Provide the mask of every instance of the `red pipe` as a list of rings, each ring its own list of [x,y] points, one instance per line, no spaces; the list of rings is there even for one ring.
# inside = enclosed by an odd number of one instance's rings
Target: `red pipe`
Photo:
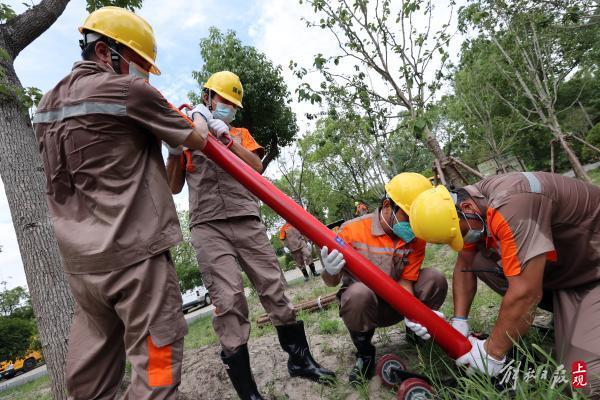
[[[439,317],[390,277],[351,247],[314,217],[279,190],[275,186],[232,153],[216,139],[209,134],[208,140],[203,152],[211,159],[270,207],[320,247],[326,246],[331,250],[336,249],[342,253],[346,261],[346,267],[353,275],[376,293],[401,314],[411,320],[419,323],[426,327],[434,340],[451,357],[455,359],[467,353],[472,348],[468,340],[443,319]]]

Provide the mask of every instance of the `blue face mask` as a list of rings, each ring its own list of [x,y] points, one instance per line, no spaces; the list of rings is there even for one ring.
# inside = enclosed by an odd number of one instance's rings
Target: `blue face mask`
[[[415,235],[408,221],[401,221],[394,224],[392,229],[394,234],[406,243],[408,243],[415,239]]]
[[[382,219],[390,229],[392,229],[393,233],[403,241],[406,243],[410,243],[416,237],[408,221],[398,221],[398,220],[394,212],[392,211],[393,216],[396,221],[391,228],[389,223],[383,218],[382,214],[380,214]]]
[[[213,111],[213,118],[221,120],[227,123],[231,123],[235,119],[236,111],[237,111],[234,107],[218,102],[217,102],[215,111]]]

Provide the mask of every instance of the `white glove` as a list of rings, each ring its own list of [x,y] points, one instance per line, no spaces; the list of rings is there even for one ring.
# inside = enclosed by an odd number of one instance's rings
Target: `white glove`
[[[335,249],[330,253],[326,245],[321,250],[321,255],[323,263],[323,267],[328,274],[333,276],[338,274],[342,270],[345,265],[344,255]]]
[[[468,318],[454,317],[451,320],[451,324],[453,328],[460,332],[463,336],[468,337],[470,332],[470,326],[469,328]]]
[[[183,150],[183,146],[181,145],[174,147],[170,146],[168,143],[164,142],[163,143],[167,149],[169,154],[173,156],[178,156],[182,154]]]
[[[455,360],[458,366],[467,366],[467,375],[471,376],[478,372],[494,377],[500,373],[506,362],[506,356],[501,360],[497,360],[486,353],[485,344],[487,340],[480,340],[473,336],[469,336],[468,339],[472,346],[472,349],[467,353]]]
[[[418,323],[412,321],[407,318],[405,318],[405,323],[406,327],[410,329],[412,331],[423,340],[429,340],[431,337],[426,327]],[[435,314],[442,318],[445,318],[444,314],[438,311],[432,310]]]
[[[212,119],[207,122],[208,127],[210,132],[219,140],[226,145],[230,143],[232,139],[229,133],[229,127],[224,121],[217,119]]]
[[[201,115],[204,119],[207,122],[213,119],[212,113],[210,111],[204,104],[200,104],[193,108],[189,114],[191,119],[193,120],[195,115],[197,113]]]

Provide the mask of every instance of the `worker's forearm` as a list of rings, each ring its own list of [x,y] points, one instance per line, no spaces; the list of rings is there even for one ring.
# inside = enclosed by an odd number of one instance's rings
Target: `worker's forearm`
[[[181,166],[181,155],[174,156],[170,154],[167,159],[167,164],[166,168],[167,172],[167,177],[171,191],[174,194],[180,193],[184,185],[185,179],[185,174]]]
[[[454,269],[452,283],[454,310],[454,316],[461,317],[468,317],[473,300],[477,290],[477,276],[472,272],[465,272],[464,270],[470,269],[473,263],[474,254],[461,252],[458,256]]]
[[[234,142],[230,148],[231,151],[235,154],[243,161],[252,168],[259,173],[262,173],[263,167],[261,159],[254,153],[248,150],[238,143]]]
[[[477,290],[477,279],[475,274],[471,272],[454,271],[452,284],[454,308],[454,316],[461,317],[468,317],[473,300]]]
[[[207,137],[209,133],[207,124],[203,117],[201,117],[199,113],[196,113],[194,117],[194,128],[192,132],[183,144],[187,148],[195,150],[203,150],[205,146],[207,141]]]
[[[487,342],[487,350],[489,354],[498,359],[503,358],[513,345],[513,341],[515,341],[527,332],[533,320],[536,308],[539,301],[539,297],[532,293],[517,294],[511,292],[509,288],[501,304],[499,316]]]
[[[341,279],[341,274],[338,274],[333,276],[328,273],[324,270],[321,272],[321,276],[325,284],[330,287],[337,286],[339,283]]]

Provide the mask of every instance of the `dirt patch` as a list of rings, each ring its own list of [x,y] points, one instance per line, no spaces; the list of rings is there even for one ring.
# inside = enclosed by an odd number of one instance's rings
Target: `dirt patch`
[[[346,383],[348,374],[354,363],[354,348],[348,335],[328,335],[310,334],[309,340],[313,357],[324,366],[334,370],[338,377],[338,383],[330,388],[305,379],[290,378],[287,371],[287,355],[281,348],[275,334],[251,339],[249,349],[254,376],[262,395],[267,399],[356,399],[367,396],[372,399],[393,399],[394,394],[382,386],[380,380],[376,377],[369,384],[367,388],[358,391]],[[181,390],[183,399],[232,400],[238,399],[229,381],[226,371],[219,357],[220,346],[216,345],[186,351],[184,355]],[[374,343],[378,350],[378,356],[391,352],[398,353],[399,345],[404,343],[403,329],[394,329],[375,336]],[[407,358],[410,365],[414,360]]]

